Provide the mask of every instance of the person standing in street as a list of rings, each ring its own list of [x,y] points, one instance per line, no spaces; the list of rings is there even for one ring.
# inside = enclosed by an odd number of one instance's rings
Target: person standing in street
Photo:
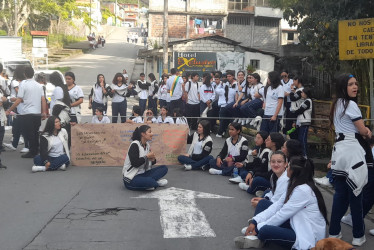
[[[71,103],[70,106],[71,107],[70,114],[71,119],[69,123],[73,126],[81,122],[81,106],[80,106],[83,102],[84,95],[82,89],[78,86],[76,85],[75,80],[75,74],[72,72],[66,72],[65,75],[65,79]]]
[[[20,86],[18,94],[17,99],[13,105],[7,110],[7,116],[13,110],[14,110],[22,101],[24,105],[23,116],[21,116],[21,124],[24,135],[29,141],[29,152],[23,155],[22,154],[22,158],[32,158],[36,156],[38,152],[39,144],[38,131],[41,124],[41,118],[44,119],[46,118],[47,105],[44,97],[43,90],[40,84],[36,82],[33,78],[34,74],[34,70],[30,67],[24,67],[24,74],[26,78],[25,82]]]
[[[108,94],[109,94],[107,88],[110,86],[105,82],[105,78],[103,74],[98,74],[97,78],[97,82],[93,86],[89,95],[89,109],[92,109],[92,114],[95,115],[95,112],[96,108],[100,106],[104,108],[105,114],[107,110]]]
[[[149,88],[151,85],[150,83],[145,80],[145,75],[146,74],[142,73],[140,74],[140,78],[137,82],[137,86],[139,87],[140,91],[138,94],[139,96],[139,106],[141,109],[141,114],[143,114],[146,108],[147,101],[149,93]]]
[[[173,109],[177,108],[181,109],[182,107],[182,87],[183,81],[182,77],[178,76],[177,74],[177,70],[174,68],[172,68],[171,71],[172,76],[167,80],[166,87],[168,94],[169,92],[170,98],[170,105],[169,112],[173,112]]]

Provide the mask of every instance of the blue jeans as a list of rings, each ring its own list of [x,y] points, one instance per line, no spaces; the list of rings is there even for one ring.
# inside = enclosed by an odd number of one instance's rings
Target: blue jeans
[[[122,123],[126,122],[126,118],[127,104],[127,100],[125,99],[124,101],[120,102],[112,102],[112,123],[117,123],[118,117],[118,113],[120,114],[121,122]]]
[[[266,225],[261,228],[258,232],[258,238],[262,241],[266,243],[270,242],[287,248],[291,249],[294,244],[296,240],[296,235],[294,231],[291,227],[289,223],[285,223],[280,226],[274,226]]]
[[[236,103],[234,102],[228,104],[224,107],[221,107],[219,112],[220,122],[218,134],[221,135],[225,132],[227,128],[231,121],[231,119],[226,119],[224,118],[235,117],[239,117],[240,115],[239,109],[238,107],[234,108],[233,105]],[[222,120],[221,118],[222,116]]]
[[[274,132],[279,132],[280,128],[280,124],[281,116],[278,116],[276,120],[277,121],[270,121],[270,118],[273,116],[265,115],[264,114],[262,121],[260,129],[260,131],[265,131],[269,133]]]
[[[241,117],[250,118],[255,118],[257,115],[257,111],[261,108],[262,108],[263,101],[259,98],[256,98],[255,100],[249,101],[242,106],[240,108]]]
[[[148,99],[139,99],[139,105],[141,113],[140,115],[143,116],[143,114],[146,108],[147,100]]]
[[[266,199],[263,199],[259,201],[255,209],[255,211],[254,216],[255,216],[260,213],[264,211],[268,208],[273,204],[271,201]]]
[[[179,155],[178,157],[178,161],[182,164],[186,164],[191,165],[193,170],[201,169],[201,167],[207,165],[212,158],[213,160],[213,156],[209,155],[198,161],[195,161],[193,160],[189,157],[183,155]]]
[[[159,186],[157,182],[160,179],[167,174],[168,170],[168,169],[165,165],[161,165],[161,166],[156,167],[142,174],[137,175],[132,179],[130,183],[124,182],[125,187],[130,190],[145,190],[151,188],[156,188]]]
[[[49,169],[48,167],[47,171],[51,171],[56,170],[62,166],[63,164],[67,164],[65,165],[68,166],[70,162],[68,156],[65,154],[64,154],[57,157],[52,157],[48,156],[48,161],[51,163]],[[46,165],[44,164],[40,155],[38,155],[34,157],[34,165],[38,166],[42,166]]]
[[[230,168],[224,160],[223,163],[221,166],[217,166],[216,163],[216,159],[212,158],[209,162],[210,168],[213,168],[218,170],[222,170],[222,175],[225,176],[231,176],[233,173],[233,169],[234,171],[235,166],[230,166]],[[243,171],[245,171],[244,168],[238,168],[238,175],[241,176]]]
[[[301,126],[297,128],[297,131],[298,139],[300,142],[303,148],[303,153],[304,157],[307,157],[307,139],[309,127],[308,125],[304,125],[306,126]]]
[[[265,179],[265,178],[258,176],[253,178],[251,186],[247,189],[247,192],[251,194],[255,194],[257,190],[258,191],[264,191],[269,188],[271,188],[271,186],[270,181]]]
[[[363,215],[362,193],[357,196],[354,195],[351,188],[348,185],[345,178],[340,176],[335,176],[334,185],[335,193],[333,197],[333,203],[332,207],[330,223],[329,232],[330,235],[338,235],[341,231],[341,226],[340,222],[347,210],[348,206],[350,206],[352,218],[353,228],[353,237],[358,238],[364,236],[365,230]]]

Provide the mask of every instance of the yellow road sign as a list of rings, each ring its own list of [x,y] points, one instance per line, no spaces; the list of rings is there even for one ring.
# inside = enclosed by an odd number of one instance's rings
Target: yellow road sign
[[[347,20],[339,21],[339,60],[350,60],[367,59],[374,58],[374,18],[366,18],[368,19]]]

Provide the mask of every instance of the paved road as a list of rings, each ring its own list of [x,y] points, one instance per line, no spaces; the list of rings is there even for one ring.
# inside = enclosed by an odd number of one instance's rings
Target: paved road
[[[242,228],[254,213],[250,203],[251,196],[234,185],[229,183],[226,177],[212,176],[205,172],[197,171],[184,172],[180,166],[170,166],[168,175],[169,185],[158,190],[170,193],[161,195],[162,201],[155,198],[135,198],[142,195],[157,194],[146,192],[135,192],[124,189],[121,176],[121,167],[71,167],[66,171],[39,173],[31,173],[32,159],[21,159],[19,151],[1,153],[2,162],[8,166],[8,170],[0,170],[0,249],[8,250],[19,249],[42,249],[106,249],[111,250],[126,249],[235,249],[233,238],[239,235]],[[130,73],[137,47],[123,42],[122,35],[120,30],[108,38],[108,43],[106,47],[60,64],[70,65],[77,76],[77,83],[82,86],[86,95],[90,85],[95,81],[97,73],[104,73],[108,79],[123,68],[128,68]],[[167,215],[172,215],[184,210],[192,218],[183,218],[193,220],[194,214],[202,221],[206,219],[211,230],[209,237],[173,238],[165,238],[161,223],[168,220]],[[162,216],[159,205],[176,202],[174,198],[185,206],[177,211],[173,211],[173,205],[163,210]],[[224,140],[220,138],[214,138],[213,155],[217,155],[223,144]],[[374,249],[374,238],[367,233],[368,243],[359,249]],[[343,226],[343,240],[351,241],[350,227]],[[329,210],[331,206],[331,191],[322,190]],[[179,194],[173,197],[168,188],[176,188]],[[372,221],[366,220],[367,229],[374,228]],[[8,130],[4,142],[10,141],[10,134]],[[191,194],[189,190],[206,193]],[[212,197],[207,194],[219,195],[224,197]],[[201,225],[190,231],[199,231]],[[183,221],[179,221],[179,226],[183,227]],[[187,206],[195,206],[190,211]],[[271,246],[266,249],[278,249]],[[197,195],[196,201],[191,199]],[[136,103],[132,99],[129,103]]]

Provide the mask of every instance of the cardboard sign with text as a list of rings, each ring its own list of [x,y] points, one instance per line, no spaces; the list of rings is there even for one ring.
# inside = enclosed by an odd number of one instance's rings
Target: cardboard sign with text
[[[132,134],[135,128],[142,124],[126,124],[79,124],[72,127],[71,132],[72,141],[71,150],[71,161],[74,166],[123,166],[131,140]],[[151,150],[155,153],[157,161],[157,165],[174,165],[179,164],[177,159],[178,155],[186,153],[186,148],[188,129],[188,125],[158,124],[150,124],[151,129],[153,134],[153,138],[151,142]]]

